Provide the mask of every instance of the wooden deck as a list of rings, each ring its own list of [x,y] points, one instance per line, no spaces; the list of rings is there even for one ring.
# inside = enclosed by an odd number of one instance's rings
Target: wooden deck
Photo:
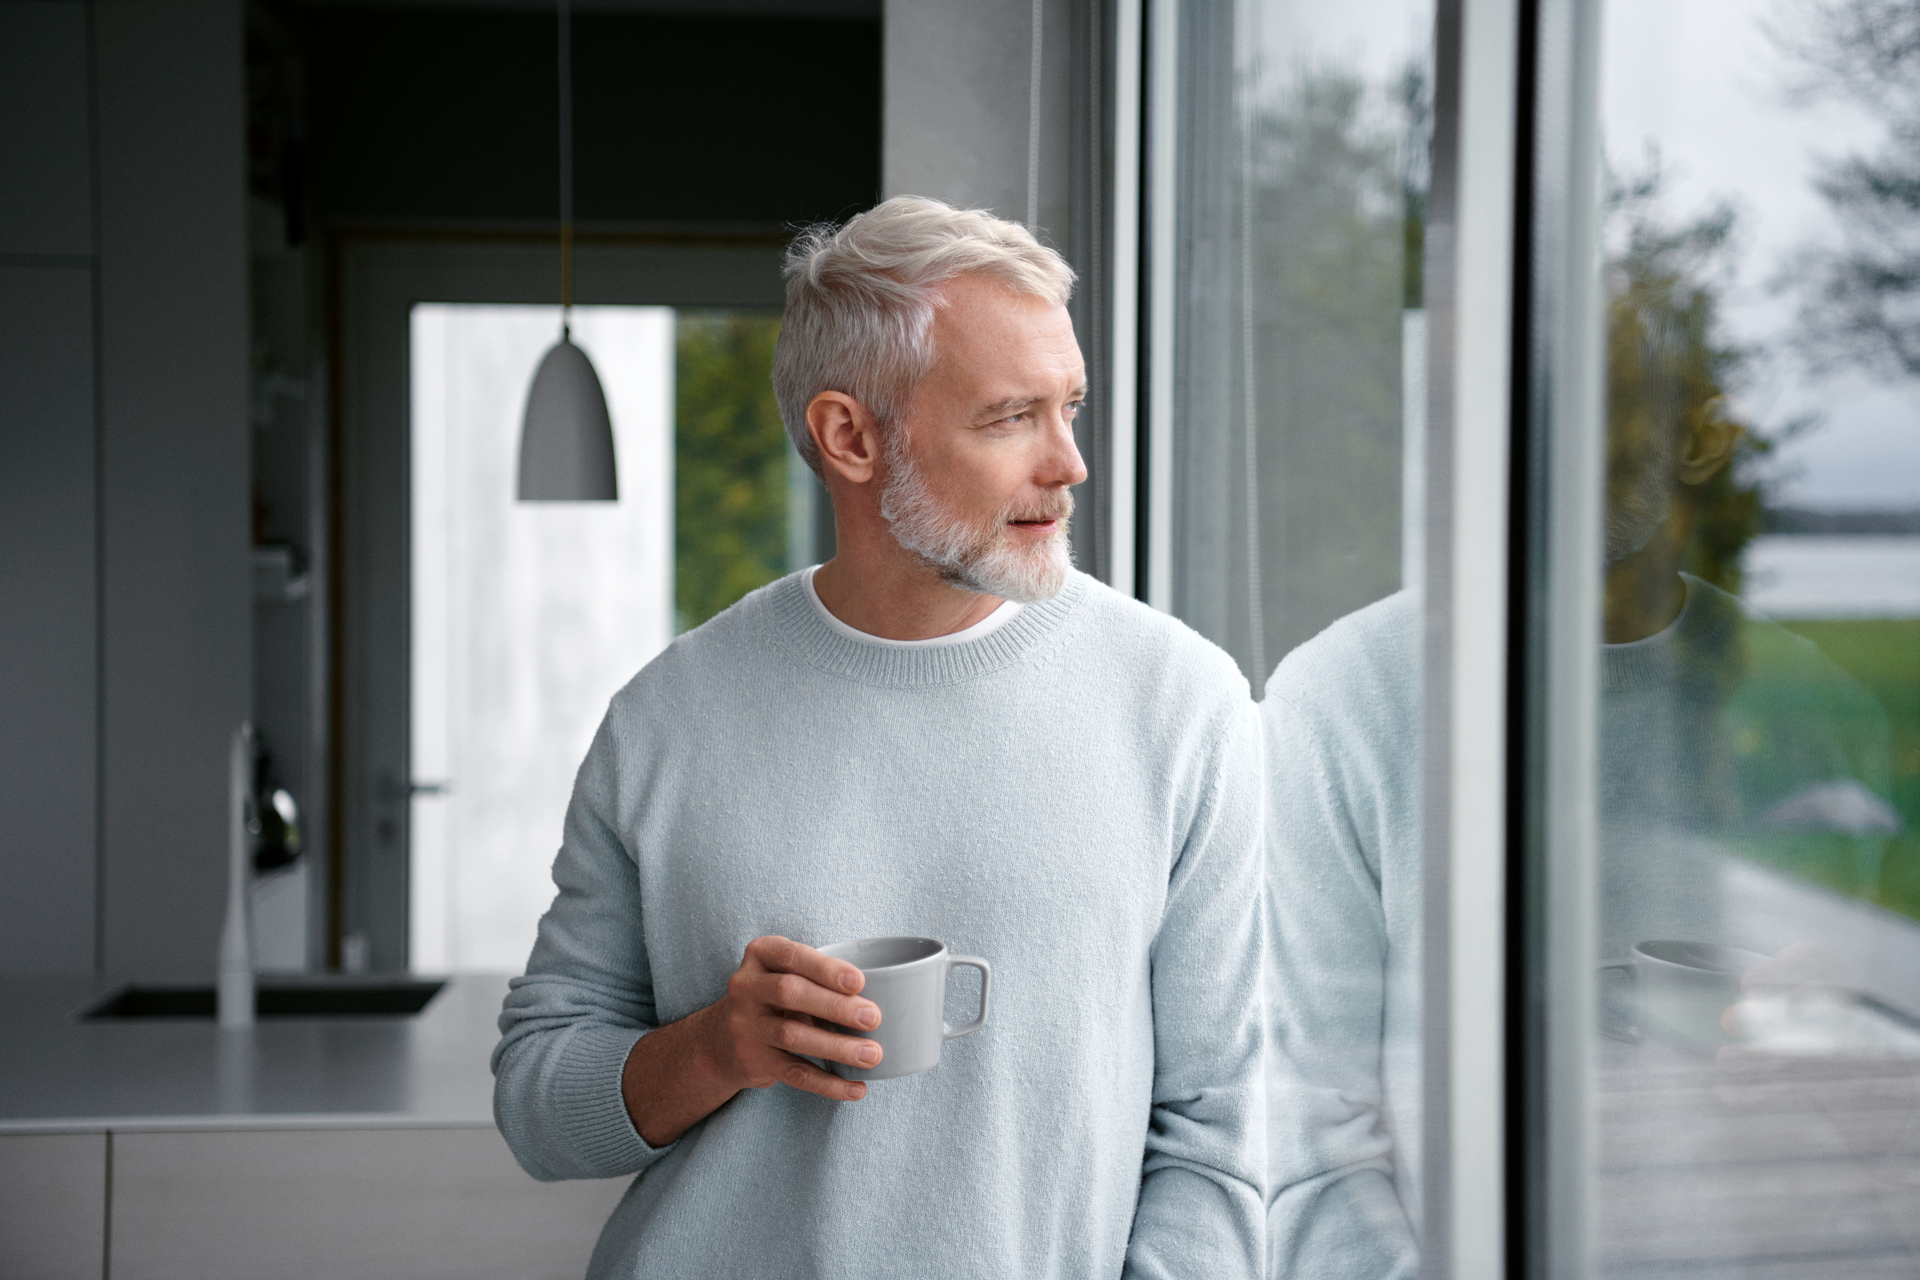
[[[1638,1047],[1604,1043],[1597,1082],[1599,1272],[1610,1280],[1660,1276],[1715,1280],[1912,1280],[1920,1275],[1920,1060],[1834,1060],[1736,1072],[1653,1045]]]

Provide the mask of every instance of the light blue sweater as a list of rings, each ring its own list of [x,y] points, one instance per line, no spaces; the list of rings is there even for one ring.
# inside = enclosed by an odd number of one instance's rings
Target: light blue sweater
[[[1275,1040],[1272,1058],[1270,1275],[1277,1280],[1410,1280],[1419,1273],[1412,1220],[1418,1213],[1420,1084],[1421,754],[1420,614],[1417,596],[1402,592],[1347,616],[1287,656],[1269,680],[1261,709],[1269,753],[1268,867],[1274,976],[1267,982]]]
[[[553,874],[560,891],[504,1008],[495,1060],[497,1122],[523,1167],[538,1178],[638,1176],[601,1235],[590,1276],[1249,1277],[1260,1272],[1265,1221],[1259,726],[1243,680],[1228,658],[1183,626],[1076,574],[1055,600],[1027,607],[987,637],[940,649],[882,647],[837,633],[820,618],[797,574],[764,588],[670,646],[617,695],[580,771]],[[949,1043],[934,1071],[872,1085],[865,1101],[838,1104],[784,1086],[744,1091],[673,1144],[654,1150],[635,1133],[620,1099],[621,1066],[639,1036],[718,1000],[748,941],[769,932],[816,944],[873,935],[925,934],[994,964],[993,1018],[984,1030]]]

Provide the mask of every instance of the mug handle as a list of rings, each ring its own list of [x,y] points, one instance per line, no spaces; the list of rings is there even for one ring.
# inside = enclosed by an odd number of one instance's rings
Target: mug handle
[[[1639,1026],[1616,1015],[1618,1011],[1608,1008],[1609,1003],[1603,994],[1599,1002],[1602,1012],[1600,1031],[1609,1038],[1636,1045],[1642,1042],[1642,1034]],[[1631,979],[1632,966],[1630,960],[1621,959],[1604,962],[1598,966],[1598,972],[1619,971],[1627,973]]]
[[[947,971],[950,975],[952,968],[963,966],[973,967],[980,971],[982,983],[980,997],[979,1015],[974,1021],[958,1028],[943,1025],[943,1040],[950,1040],[978,1030],[986,1024],[989,1014],[989,1002],[992,974],[989,963],[981,958],[964,955],[951,955],[949,959]]]

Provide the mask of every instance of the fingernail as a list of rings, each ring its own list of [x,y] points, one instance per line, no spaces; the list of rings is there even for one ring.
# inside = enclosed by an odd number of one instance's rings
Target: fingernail
[[[870,1046],[861,1049],[856,1055],[863,1066],[871,1066],[878,1062],[881,1056],[879,1048]]]
[[[871,1028],[877,1025],[881,1019],[877,1007],[869,1005],[858,1012],[858,1025],[867,1028]]]
[[[867,1088],[864,1083],[854,1083],[849,1090],[849,1100],[861,1100],[866,1096]]]
[[[840,985],[846,990],[851,991],[855,990],[859,976],[856,971],[845,971],[840,978]]]

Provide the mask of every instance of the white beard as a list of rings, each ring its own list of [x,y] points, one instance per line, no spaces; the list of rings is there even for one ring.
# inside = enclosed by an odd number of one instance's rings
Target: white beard
[[[1636,482],[1633,490],[1609,505],[1605,520],[1604,564],[1610,567],[1643,550],[1652,540],[1669,515],[1671,504],[1670,487],[1664,483],[1650,483],[1643,480]]]
[[[1611,567],[1643,550],[1653,539],[1667,519],[1671,508],[1674,442],[1670,439],[1650,451],[1656,456],[1648,458],[1625,492],[1608,494],[1604,526],[1604,564]]]
[[[1063,588],[1072,563],[1067,527],[1073,508],[1072,495],[1064,490],[1050,510],[1034,511],[1010,505],[985,520],[973,520],[946,507],[934,494],[906,446],[904,426],[896,426],[888,438],[886,453],[889,476],[881,496],[880,511],[897,542],[954,587],[1024,603],[1037,603],[1051,598]],[[1009,536],[1008,521],[1017,518],[1056,518],[1060,524],[1053,534],[1037,546],[1021,548]]]

